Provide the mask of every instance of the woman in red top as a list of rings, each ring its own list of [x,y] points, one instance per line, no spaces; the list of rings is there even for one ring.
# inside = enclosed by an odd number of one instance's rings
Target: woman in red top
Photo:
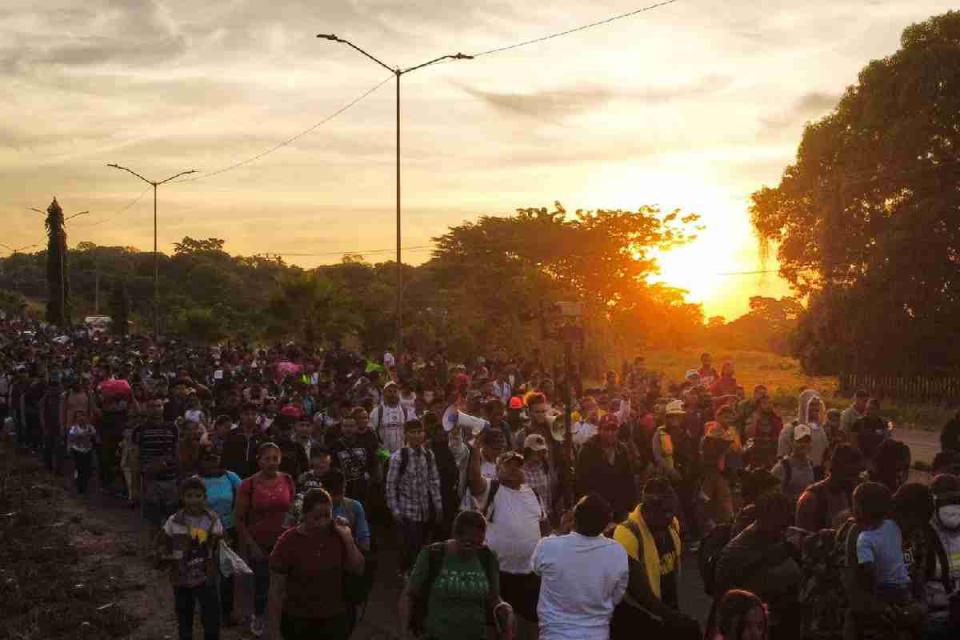
[[[333,518],[331,496],[322,489],[311,489],[304,495],[302,523],[284,533],[276,544],[270,557],[269,621],[272,639],[281,640],[346,640],[351,633],[343,587],[344,572],[358,575],[363,572],[364,558],[355,542],[347,521],[343,517]]]
[[[250,627],[255,638],[262,635],[264,626],[263,615],[266,610],[269,587],[269,556],[284,530],[284,519],[295,497],[295,483],[290,476],[279,471],[282,453],[276,444],[268,442],[258,448],[257,460],[260,471],[242,482],[236,495],[235,518],[236,529],[242,547],[254,572],[255,591],[254,600],[254,613]]]

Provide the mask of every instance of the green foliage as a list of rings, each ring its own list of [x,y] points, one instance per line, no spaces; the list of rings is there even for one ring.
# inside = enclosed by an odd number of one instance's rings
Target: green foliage
[[[27,300],[23,295],[17,292],[4,289],[0,289],[0,310],[7,318],[23,316],[27,310]]]
[[[960,260],[960,198],[958,156],[960,145],[960,12],[950,12],[905,29],[897,53],[867,65],[830,115],[807,126],[794,163],[786,169],[778,186],[753,193],[752,222],[763,241],[776,244],[782,274],[802,295],[809,296],[809,308],[802,318],[793,345],[810,372],[834,373],[844,369],[902,373],[956,370],[960,365],[960,328],[952,320],[960,311],[960,281],[955,277]]]
[[[361,319],[354,308],[355,301],[330,279],[319,273],[293,273],[281,279],[278,292],[272,298],[267,308],[267,315],[271,320],[269,331],[273,336],[293,338],[304,344],[315,344],[327,341],[341,340],[347,334],[352,333],[360,327]]]
[[[176,333],[187,340],[200,344],[206,344],[215,343],[224,338],[227,334],[221,320],[211,308],[199,307],[201,308],[181,309],[174,321],[174,329]]]
[[[708,321],[706,333],[707,342],[724,349],[767,351],[783,355],[788,355],[792,351],[788,339],[797,327],[798,319],[804,311],[803,305],[795,299],[787,297],[780,299],[758,296],[752,296],[749,303],[750,312],[727,324],[720,318],[712,318]]]
[[[121,279],[117,279],[114,284],[111,293],[110,303],[111,329],[116,335],[123,336],[128,336],[130,320],[130,305],[129,296],[125,280]]]
[[[586,340],[581,353],[588,372],[599,369],[612,353],[653,344],[672,346],[690,343],[703,328],[701,307],[685,303],[680,291],[647,282],[657,269],[650,252],[685,243],[696,229],[697,217],[645,207],[635,211],[579,211],[569,214],[558,203],[554,209],[523,209],[510,217],[487,217],[455,227],[439,238],[432,260],[418,267],[403,265],[405,346],[425,352],[443,344],[453,358],[462,359],[491,351],[514,352],[540,348],[547,356],[561,347],[544,336],[545,311],[558,301],[581,302]],[[313,345],[349,339],[376,353],[393,345],[395,339],[397,264],[371,264],[358,255],[346,255],[340,263],[306,271],[273,258],[229,256],[220,238],[195,239],[187,237],[175,245],[175,254],[159,258],[161,326],[167,331],[198,342],[238,336],[259,340],[289,339]],[[92,302],[96,276],[118,283],[111,298],[111,313],[116,317],[124,289],[130,318],[152,317],[153,255],[132,249],[83,243],[71,252],[70,272],[80,308]],[[34,272],[45,254],[5,258],[0,284],[30,296],[37,294]]]
[[[68,270],[68,257],[66,235],[63,212],[55,197],[48,208],[45,223],[48,236],[48,245],[46,257],[47,298],[46,317],[47,321],[60,327],[70,326],[71,312]]]
[[[479,345],[513,351],[541,341],[541,310],[558,300],[583,303],[585,332],[589,337],[587,358],[599,362],[609,351],[650,342],[671,343],[691,337],[703,322],[700,307],[685,304],[678,290],[649,284],[648,278],[658,272],[650,253],[655,249],[667,249],[689,241],[698,217],[694,215],[682,216],[676,211],[665,214],[655,207],[643,207],[636,211],[610,210],[578,211],[571,215],[558,202],[553,209],[522,209],[509,218],[487,216],[451,229],[438,239],[434,259],[425,267],[446,305],[449,326],[454,332],[462,330],[474,339],[468,350],[477,353]]]

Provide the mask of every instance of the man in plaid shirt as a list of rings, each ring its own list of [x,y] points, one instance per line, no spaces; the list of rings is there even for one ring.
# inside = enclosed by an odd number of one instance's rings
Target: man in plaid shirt
[[[409,571],[424,542],[428,524],[442,522],[442,507],[439,476],[433,452],[424,446],[425,432],[420,420],[409,420],[404,425],[405,446],[392,454],[390,458],[385,487],[387,504],[398,526],[401,544],[400,568],[405,574]]]

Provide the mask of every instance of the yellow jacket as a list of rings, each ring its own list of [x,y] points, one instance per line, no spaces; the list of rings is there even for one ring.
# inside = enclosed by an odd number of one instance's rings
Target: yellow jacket
[[[674,547],[673,553],[662,559],[658,550],[652,534],[643,519],[639,505],[628,516],[628,520],[616,526],[613,538],[623,546],[630,558],[641,563],[648,580],[651,590],[658,599],[661,597],[661,588],[660,579],[662,575],[668,574],[679,569],[682,552],[678,521],[675,517],[668,530]],[[641,543],[643,551],[642,560],[639,555]]]

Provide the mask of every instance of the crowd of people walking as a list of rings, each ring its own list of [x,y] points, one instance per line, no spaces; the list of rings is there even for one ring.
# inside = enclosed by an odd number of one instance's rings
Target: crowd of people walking
[[[218,639],[222,626],[243,623],[254,637],[344,640],[353,633],[387,550],[396,550],[404,586],[397,607],[397,630],[431,640],[478,640],[489,637],[594,640],[660,637],[718,640],[960,637],[960,420],[947,425],[930,484],[909,481],[911,450],[896,439],[877,399],[859,391],[841,412],[810,388],[798,394],[795,414],[781,415],[764,385],[743,391],[730,361],[716,370],[709,353],[679,381],[669,381],[636,358],[593,385],[560,375],[534,350],[520,355],[497,353],[453,364],[440,346],[429,353],[356,353],[336,345],[324,350],[304,346],[194,345],[53,331],[13,320],[0,323],[0,409],[19,449],[37,453],[50,473],[69,473],[80,496],[94,490],[115,494],[140,513],[157,538],[151,557],[170,574],[180,639],[191,638],[197,610],[206,640]],[[698,620],[681,599],[680,571],[697,571],[714,602],[707,620]],[[249,607],[237,594],[249,589]]]

